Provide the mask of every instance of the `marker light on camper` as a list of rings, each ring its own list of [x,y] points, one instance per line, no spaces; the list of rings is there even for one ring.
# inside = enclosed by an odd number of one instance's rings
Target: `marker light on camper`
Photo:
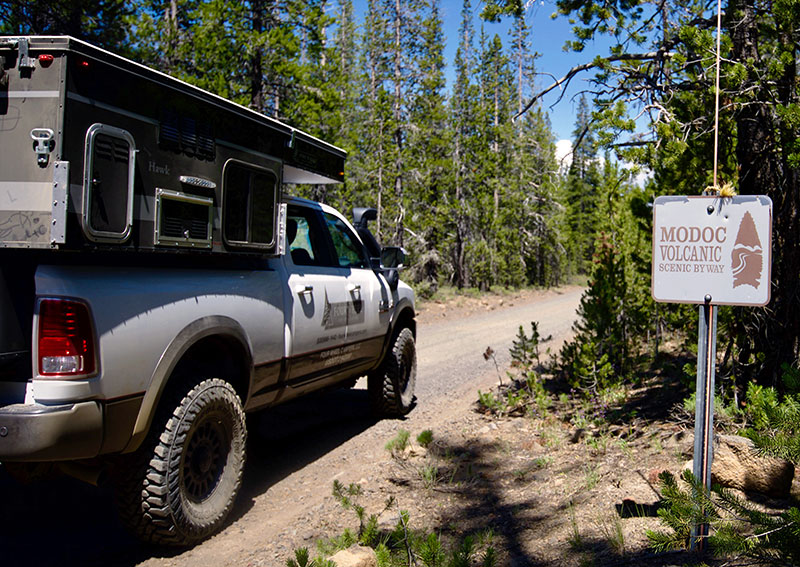
[[[95,372],[95,358],[94,335],[87,305],[77,301],[58,299],[44,299],[39,302],[38,335],[38,359],[39,375],[46,376],[71,377],[88,375]]]
[[[38,57],[39,62],[42,67],[47,67],[53,62],[54,58],[54,56],[50,54],[40,54]]]

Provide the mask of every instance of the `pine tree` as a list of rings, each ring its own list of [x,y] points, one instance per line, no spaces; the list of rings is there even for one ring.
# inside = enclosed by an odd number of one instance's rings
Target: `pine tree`
[[[769,308],[741,310],[738,314],[739,324],[733,331],[740,368],[747,368],[747,376],[765,384],[779,385],[780,364],[800,357],[800,319],[794,315],[800,310],[800,248],[794,245],[800,230],[800,94],[797,88],[799,42],[796,32],[800,15],[800,0],[784,0],[765,7],[755,0],[728,0],[722,4],[720,95],[723,101],[719,135],[718,185],[727,180],[743,194],[765,194],[774,201],[772,299]],[[620,0],[599,3],[588,0],[558,0],[559,12],[575,19],[575,38],[567,45],[578,52],[602,33],[614,42],[608,54],[571,70],[563,79],[569,80],[585,69],[595,68],[594,84],[598,86],[595,113],[604,127],[600,142],[615,145],[621,137],[636,130],[636,123],[626,114],[626,105],[635,105],[650,122],[652,136],[635,136],[617,147],[627,159],[638,159],[653,167],[660,192],[698,194],[713,181],[714,104],[715,86],[716,19],[704,5],[687,2],[665,3],[656,11],[642,10],[640,3]],[[495,17],[517,14],[521,8],[520,0],[488,0],[485,12]]]
[[[407,3],[402,0],[385,0],[385,9],[388,16],[391,36],[389,57],[390,73],[391,120],[390,125],[392,141],[391,154],[393,158],[390,168],[394,193],[393,202],[394,216],[393,220],[394,232],[391,242],[402,246],[404,234],[404,220],[406,212],[403,201],[404,191],[406,152],[405,148],[407,120],[405,98],[408,94],[409,86],[407,41],[414,44],[415,38],[408,25],[414,19]]]
[[[572,159],[565,185],[564,196],[567,209],[568,243],[568,252],[572,268],[576,273],[583,274],[587,273],[593,255],[597,221],[599,173],[597,151],[592,129],[590,112],[586,96],[582,95],[579,103],[574,132]]]
[[[358,55],[357,32],[354,16],[352,0],[339,0],[339,10],[336,20],[336,35],[330,51],[330,57],[328,81],[336,89],[339,107],[330,113],[326,120],[332,124],[332,137],[331,142],[342,146],[348,149],[355,146],[357,135],[356,123],[358,119],[357,106],[360,87],[357,63],[359,59]]]
[[[578,320],[574,326],[576,338],[565,345],[560,354],[562,369],[566,378],[576,387],[588,388],[595,391],[633,379],[632,371],[643,342],[641,338],[652,316],[654,305],[649,293],[650,282],[649,257],[638,257],[644,244],[650,241],[649,227],[641,224],[634,212],[646,191],[631,185],[628,172],[610,159],[605,159],[601,178],[597,188],[598,222],[588,288],[581,300]]]
[[[425,282],[429,290],[437,287],[443,262],[442,251],[445,241],[444,227],[446,223],[445,197],[450,181],[448,162],[452,142],[447,126],[447,117],[444,69],[444,39],[438,0],[429,0],[424,5],[421,14],[419,41],[419,52],[416,65],[417,78],[409,107],[408,149],[409,153],[408,174],[407,209],[410,213],[407,222],[407,229],[413,236],[410,248],[415,257],[413,279],[418,282]]]
[[[163,72],[197,85],[199,78],[194,66],[195,47],[192,43],[194,25],[198,16],[197,12],[203,5],[197,0],[137,0],[134,5],[135,11],[129,22],[132,45],[136,59]]]
[[[659,517],[671,531],[648,531],[647,536],[654,550],[658,552],[688,549],[692,526],[705,522],[711,526],[708,544],[713,555],[728,558],[732,556],[750,558],[748,564],[794,566],[800,561],[800,509],[792,507],[779,514],[770,514],[729,490],[716,485],[711,486],[711,491],[708,495],[702,482],[697,480],[688,470],[683,473],[682,480],[690,487],[684,490],[670,472],[664,471],[659,476],[661,491],[664,497],[664,505],[658,511]]]
[[[562,231],[564,208],[559,201],[559,185],[558,166],[555,153],[555,142],[548,116],[539,108],[519,119],[516,138],[520,159],[523,165],[517,199],[520,211],[516,218],[519,223],[520,239],[520,253],[525,271],[525,283],[542,286],[558,285],[567,273]]]
[[[317,108],[312,108],[313,117],[305,117],[304,126],[320,138],[345,149],[350,156],[345,164],[345,183],[332,188],[322,185],[307,192],[307,196],[332,205],[343,212],[354,206],[368,205],[363,196],[355,192],[359,175],[357,166],[360,151],[359,138],[360,111],[358,107],[360,86],[358,36],[354,14],[352,0],[340,0],[335,17],[325,19],[328,26],[335,25],[335,32],[328,40],[328,27],[322,27],[322,39],[318,67],[309,74],[314,80],[306,89],[317,94]],[[317,121],[314,125],[308,125],[309,119]]]
[[[386,168],[388,149],[391,144],[389,122],[389,96],[385,87],[388,76],[388,64],[386,55],[388,51],[390,38],[388,34],[387,21],[382,2],[378,0],[368,0],[361,46],[360,81],[363,86],[361,99],[357,107],[360,117],[356,125],[356,138],[358,145],[353,146],[348,168],[350,176],[348,182],[355,194],[361,197],[360,204],[377,207],[378,217],[373,229],[379,241],[383,241],[385,236],[385,204],[388,175]]]
[[[282,113],[287,122],[324,139],[333,141],[336,122],[330,123],[326,120],[340,109],[339,89],[336,84],[337,78],[332,74],[335,70],[330,61],[332,53],[327,43],[327,28],[333,23],[333,19],[325,13],[326,0],[304,0],[304,2],[290,3],[288,16],[291,28],[295,30],[296,39],[298,43],[297,58],[285,93]]]
[[[480,62],[478,75],[479,105],[478,135],[482,144],[477,163],[479,172],[474,195],[477,199],[476,218],[479,234],[470,245],[468,253],[473,274],[473,283],[485,290],[499,281],[501,272],[505,272],[506,265],[500,265],[498,248],[514,244],[514,242],[498,242],[499,233],[503,231],[500,216],[501,202],[504,209],[506,205],[507,170],[511,137],[511,87],[513,83],[508,59],[499,36],[495,35],[491,40],[487,40],[482,32]]]
[[[515,121],[513,127],[513,137],[507,178],[508,198],[503,209],[501,225],[507,231],[513,230],[515,234],[504,237],[507,242],[503,247],[506,258],[504,273],[510,274],[504,284],[531,283],[544,286],[558,284],[564,272],[563,245],[560,234],[560,218],[563,212],[556,195],[558,180],[554,138],[548,117],[538,103]],[[534,56],[530,53],[529,38],[530,31],[525,21],[524,13],[514,17],[512,55],[515,89],[513,105],[515,113],[519,113],[529,93],[533,91],[535,84]],[[518,269],[522,270],[522,275],[515,275]]]
[[[126,41],[124,20],[132,11],[129,3],[122,0],[0,0],[0,34],[19,35],[70,35],[118,53],[125,53]]]
[[[474,31],[472,21],[472,9],[470,0],[464,0],[462,11],[462,20],[459,32],[459,41],[455,59],[455,68],[456,78],[450,102],[450,112],[453,135],[453,190],[451,207],[453,222],[451,253],[453,268],[452,283],[459,288],[469,285],[470,277],[466,259],[467,247],[472,231],[470,215],[470,198],[474,183],[473,174],[475,135],[477,115],[475,104],[478,90],[472,81],[476,68],[474,49]]]

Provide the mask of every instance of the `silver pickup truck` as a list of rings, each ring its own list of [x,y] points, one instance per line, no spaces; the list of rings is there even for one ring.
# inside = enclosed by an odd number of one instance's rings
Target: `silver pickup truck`
[[[345,152],[298,130],[70,37],[0,38],[0,463],[22,471],[33,463],[56,463],[65,472],[86,480],[107,472],[117,485],[121,517],[139,537],[150,542],[181,545],[195,543],[219,529],[231,509],[240,485],[246,451],[246,412],[266,408],[319,389],[350,384],[366,375],[372,408],[381,415],[402,416],[413,407],[416,370],[414,294],[397,276],[406,255],[398,248],[380,248],[366,225],[377,216],[374,209],[354,209],[353,224],[327,205],[287,196],[286,183],[341,183]]]

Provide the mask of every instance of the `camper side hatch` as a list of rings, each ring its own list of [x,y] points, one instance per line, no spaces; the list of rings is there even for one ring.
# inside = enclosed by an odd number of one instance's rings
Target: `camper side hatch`
[[[82,224],[85,235],[91,240],[98,242],[123,242],[127,240],[132,230],[135,157],[135,144],[131,133],[121,129],[102,124],[94,124],[88,130],[86,135],[84,163]]]

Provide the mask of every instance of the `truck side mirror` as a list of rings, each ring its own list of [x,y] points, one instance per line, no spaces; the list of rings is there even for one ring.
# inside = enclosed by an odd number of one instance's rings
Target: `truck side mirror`
[[[385,247],[381,249],[380,263],[382,268],[387,269],[399,269],[403,268],[406,261],[406,253],[404,249],[400,247]]]

